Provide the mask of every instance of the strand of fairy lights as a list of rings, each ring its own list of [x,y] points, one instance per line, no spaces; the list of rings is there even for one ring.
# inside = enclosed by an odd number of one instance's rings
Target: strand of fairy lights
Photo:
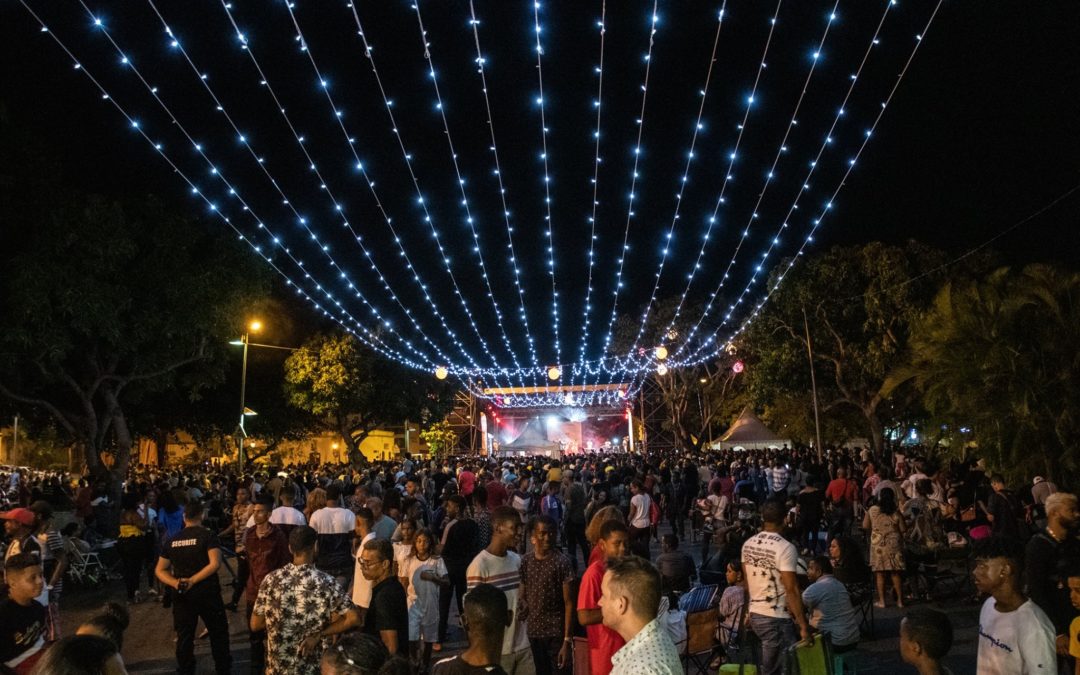
[[[681,296],[672,319],[660,334],[666,337],[671,331],[674,324],[674,317],[679,315],[689,294],[692,283],[697,273],[702,267],[702,262],[707,247],[717,223],[719,210],[726,202],[726,190],[734,178],[733,168],[747,127],[764,70],[767,68],[767,61],[783,0],[778,0],[769,22],[770,28],[758,64],[750,93],[746,98],[743,116],[737,127],[737,132],[734,147],[728,155],[728,161],[723,180],[712,213],[707,219],[707,225],[697,257],[689,273],[688,283]],[[633,353],[627,355],[628,362],[634,360],[637,356]],[[642,318],[642,331],[647,316]]]
[[[350,135],[343,121],[344,111],[335,102],[327,80],[320,71],[296,18],[292,1],[284,3],[297,34],[295,38],[301,52],[306,54],[322,90],[332,110],[334,117],[344,137],[358,169],[368,183],[369,189],[375,194],[374,182],[364,167],[357,151],[354,137]],[[431,226],[446,270],[451,279],[455,294],[458,298],[485,352],[496,366],[491,373],[493,377],[498,373],[497,362],[480,332],[449,266],[449,260],[432,224],[421,193],[418,199],[426,215],[426,222]],[[439,309],[422,281],[416,281],[433,311],[451,340],[466,359],[472,365],[472,369],[461,368],[449,363],[445,366],[453,373],[464,373],[475,374],[483,370],[447,323],[444,315]],[[419,279],[419,274],[405,255],[406,259],[414,275],[414,279]],[[408,153],[405,153],[407,164],[416,184]],[[393,232],[400,250],[404,251],[399,237]],[[389,225],[390,219],[387,214],[386,220]]]
[[[814,236],[842,188],[885,113],[916,55],[924,37],[941,7],[943,0],[938,0],[922,32],[916,34],[913,49],[893,84],[887,97],[881,104],[878,113],[870,127],[864,131],[863,139],[854,155],[847,160],[847,168],[831,195],[825,203],[817,217],[812,220],[812,226],[809,233],[774,284],[738,329],[732,333],[722,346],[703,356],[699,352],[693,360],[688,360],[680,365],[694,365],[710,358],[721,351],[749,326],[771,296],[779,287],[784,278],[803,255],[807,246],[813,242]],[[747,294],[761,270],[755,267],[755,273],[740,296],[740,300]],[[703,344],[717,344],[716,336],[723,324],[721,324]],[[895,4],[897,0],[890,0],[890,4]],[[828,139],[823,145],[829,145]],[[857,80],[857,73],[853,80]]]
[[[526,386],[517,354],[512,346],[504,325],[502,312],[490,281],[480,244],[480,240],[466,191],[466,182],[461,173],[458,157],[453,141],[446,115],[446,107],[441,95],[427,32],[424,26],[418,0],[414,0],[412,7],[415,11],[421,41],[424,48],[424,54],[436,99],[436,107],[441,119],[461,197],[461,204],[464,210],[466,223],[472,236],[473,246],[485,285],[492,304],[504,345],[515,367],[518,378],[522,386]],[[358,17],[354,5],[353,14]],[[361,27],[357,18],[358,29]]]
[[[539,21],[540,2],[533,2],[533,12],[539,95],[537,101],[540,111],[542,150],[543,178],[546,234],[548,242],[548,272],[551,278],[552,294],[552,318],[555,352],[555,364],[561,368],[561,350],[559,338],[559,325],[558,292],[556,284],[556,272],[554,256],[554,240],[553,236],[554,224],[551,211],[551,197],[547,139],[549,131],[546,121],[546,110],[544,94],[542,62],[543,50],[541,42],[541,27]]]
[[[718,285],[710,295],[707,305],[702,317],[707,316],[711,311],[716,299],[730,277],[732,269],[751,231],[754,221],[759,218],[759,209],[772,182],[781,158],[787,151],[787,142],[793,130],[798,124],[798,116],[810,84],[815,73],[829,33],[837,17],[836,12],[839,6],[838,0],[826,16],[826,27],[817,45],[811,55],[810,66],[782,139],[778,145],[771,164],[765,173],[764,182],[745,224],[741,229],[739,239],[731,257],[723,273],[719,278]],[[683,304],[681,301],[668,328],[672,327],[680,315]],[[687,336],[688,340],[696,334],[702,318],[697,323]],[[676,354],[676,358],[685,348],[685,342]],[[877,38],[877,30],[871,41],[871,46]],[[688,283],[683,299],[691,285]],[[779,235],[773,238],[779,243]],[[769,256],[767,252],[761,261]],[[884,15],[889,11],[887,5]]]
[[[597,75],[597,94],[593,104],[596,111],[596,121],[594,135],[594,153],[593,174],[591,180],[593,190],[591,212],[588,218],[590,233],[588,256],[588,265],[587,288],[583,311],[582,337],[579,355],[579,367],[586,371],[586,361],[585,356],[588,344],[590,322],[591,318],[594,266],[595,268],[596,221],[598,206],[598,184],[599,168],[601,163],[600,150],[604,59],[606,30],[606,0],[603,0],[601,7],[601,17],[598,23],[600,39],[600,47],[599,64],[594,68]]]
[[[455,293],[458,297],[474,330],[480,338],[484,349],[496,367],[486,369],[474,364],[474,369],[468,372],[470,376],[491,377],[496,386],[502,386],[497,379],[501,376],[509,377],[512,371],[507,368],[500,368],[497,361],[484,340],[466,302],[463,294],[458,287],[433,219],[429,211],[411,163],[411,156],[406,147],[393,111],[393,104],[387,94],[372,54],[374,50],[367,38],[354,3],[348,3],[369,63],[391,124],[393,134],[397,140],[418,196],[418,201],[424,213],[424,220],[429,226],[444,261],[445,266],[454,286]],[[294,16],[293,21],[302,43],[304,39]],[[515,373],[522,379],[522,368]]]
[[[158,8],[152,0],[147,2],[157,16],[170,40],[170,44],[181,53],[203,87],[213,100],[217,111],[225,117],[240,142],[249,152],[282,200],[292,213],[296,221],[325,252],[331,265],[345,283],[349,291],[371,310],[381,325],[388,325],[382,315],[363,295],[356,284],[329,254],[328,247],[322,245],[305,217],[295,208],[294,200],[288,197],[282,189],[279,182],[268,169],[267,164],[254,149],[247,136],[240,129],[210,84],[206,72],[199,69]],[[370,266],[392,298],[406,315],[424,341],[433,348],[441,360],[446,361],[448,357],[435,342],[426,335],[414,318],[390,287],[362,240],[344,216],[345,209],[333,196],[317,169],[313,168],[324,192],[329,195],[336,215],[342,218],[342,225],[346,227],[363,252]],[[298,144],[304,152],[312,168],[316,166],[299,139]],[[237,35],[242,37],[242,47],[247,52],[247,38],[237,30]],[[107,31],[103,28],[107,38],[120,50]],[[285,111],[283,107],[278,105],[279,110]]]
[[[602,354],[606,354],[611,342],[614,325],[616,320],[619,294],[623,285],[622,278],[625,261],[629,251],[629,234],[631,222],[634,216],[634,204],[636,183],[639,176],[638,172],[644,126],[649,77],[651,70],[652,55],[657,29],[658,17],[657,13],[658,1],[654,0],[650,25],[648,48],[645,58],[646,67],[642,87],[641,105],[637,122],[638,132],[633,154],[634,160],[632,165],[631,180],[625,228],[617,267],[612,306],[605,337],[602,346]],[[599,367],[604,369],[604,361],[600,360]],[[612,374],[617,374],[616,370],[608,370]]]
[[[631,355],[637,352],[638,345],[645,331],[647,319],[655,302],[669,251],[680,216],[683,196],[689,181],[691,165],[695,158],[695,149],[699,134],[703,127],[702,119],[714,68],[726,6],[726,0],[717,15],[717,25],[712,49],[703,87],[699,91],[701,101],[693,127],[690,144],[675,200],[674,210],[670,225],[664,237],[661,258],[655,277],[655,282],[630,351]],[[665,335],[672,326],[668,326],[660,335]]]
[[[448,335],[455,337],[453,331],[449,329],[444,318],[431,297],[402,244],[402,240],[395,230],[390,217],[376,191],[374,182],[367,173],[354,149],[352,138],[347,138],[358,170],[371,192],[374,202],[399,251],[399,255],[412,275],[413,279]],[[335,208],[340,204],[332,195],[329,185],[325,180],[307,150],[303,137],[297,131],[280,101],[269,80],[250,47],[245,33],[241,31],[232,13],[232,4],[221,0],[222,5],[241,44],[241,48],[248,54],[260,76],[260,84],[267,89],[309,163],[310,170],[315,172],[321,183],[320,187],[334,198]],[[469,369],[456,367],[447,362],[450,373],[460,376],[470,371]],[[403,308],[416,327],[417,325],[410,309]],[[367,255],[368,255],[358,234],[355,238]],[[461,345],[456,343],[460,350]],[[320,82],[326,81],[320,78]]]
[[[25,0],[19,2],[39,24],[41,32],[47,33],[72,61],[76,69],[81,71],[91,82],[101,95],[102,99],[109,101],[131,127],[142,136],[154,150],[188,186],[191,194],[203,200],[209,211],[221,219],[230,229],[283,278],[288,286],[296,289],[297,293],[309,302],[322,314],[335,320],[348,332],[381,354],[414,368],[425,368],[422,364],[409,360],[395,350],[382,346],[377,335],[339,307],[348,321],[335,317],[297,283],[290,278],[262,249],[240,230],[195,183],[165,152],[163,144],[152,139],[138,120],[130,114],[82,64],[65,44],[30,7]],[[259,230],[265,232],[275,246],[280,247],[279,242],[271,229],[261,223]],[[289,258],[303,270],[303,265],[285,249]],[[354,323],[362,335],[346,323]],[[304,276],[314,283],[309,274]],[[325,289],[318,289],[325,294]]]
[[[756,265],[749,287],[760,271],[757,267],[764,267],[763,263],[779,243],[782,231],[788,228],[790,218],[799,207],[802,196],[809,190],[810,182],[825,151],[833,143],[833,135],[840,120],[844,116],[847,104],[858,82],[871,53],[880,42],[879,36],[892,7],[896,4],[896,0],[890,0],[886,6],[856,70],[849,78],[849,85],[827,132],[815,156],[809,163],[809,169],[801,182],[801,186],[785,215],[780,221],[780,225],[760,258],[762,262]],[[675,359],[687,349],[711,310],[720,289],[719,285],[711,296],[705,311],[689,332],[684,343],[675,354]],[[736,308],[741,304],[748,290],[744,288],[738,299],[730,305],[724,318],[717,330],[730,320]],[[707,348],[709,341],[705,341],[698,344],[688,359],[694,359],[703,349]],[[720,283],[726,282],[726,278],[721,278]]]
[[[477,54],[476,63],[481,82],[487,116],[487,125],[490,133],[491,143],[490,149],[494,160],[494,174],[497,178],[504,222],[507,234],[507,248],[514,275],[514,284],[518,295],[521,319],[527,342],[533,368],[539,368],[539,362],[536,351],[535,342],[530,330],[525,303],[525,291],[517,261],[513,239],[513,228],[510,222],[510,213],[506,199],[506,192],[495,138],[495,133],[485,69],[486,61],[481,51],[478,32],[479,21],[476,16],[472,0],[470,0],[470,22]]]
[[[275,103],[275,107],[290,130],[299,148],[307,160],[309,169],[319,180],[321,190],[325,192],[332,202],[335,212],[343,213],[345,209],[336,196],[307,149],[304,136],[300,134],[281,102],[269,78],[266,74],[250,46],[247,34],[241,30],[232,13],[232,3],[221,0],[221,4],[241,45],[241,49],[248,55],[260,78],[259,84],[265,88]],[[397,233],[387,212],[374,188],[374,184],[358,162],[357,166],[370,190],[377,208],[394,241],[398,247],[398,255],[403,259],[415,282],[429,303],[433,302],[402,244],[402,239]],[[362,236],[355,232],[347,218],[343,223],[359,246],[386,290],[406,315],[419,334],[429,342],[412,312],[396,294],[375,262],[369,249],[364,245]],[[449,358],[443,358],[450,373],[461,376],[467,373],[469,369],[453,367]],[[441,319],[439,313],[435,310],[434,315]]]
[[[264,222],[244,199],[240,193],[211,159],[207,155],[202,144],[196,141],[160,96],[158,88],[150,84],[111,35],[103,22],[80,0],[81,4],[95,26],[106,38],[120,57],[123,64],[131,70],[200,156],[208,165],[211,174],[223,182],[230,196],[238,200],[244,212],[249,213],[255,220],[259,229],[267,229]],[[310,275],[303,262],[296,259],[285,244],[282,236],[272,235],[273,243],[280,246],[315,285],[327,298],[343,309],[341,302]],[[390,323],[382,318],[375,307],[368,302],[357,289],[356,294],[371,311],[379,322],[422,359],[429,358],[417,350],[393,330]],[[332,267],[345,274],[329,252],[329,247],[322,243],[314,232],[305,226],[310,238],[330,261]],[[166,29],[172,44],[179,46],[179,41]],[[200,76],[200,80],[205,81],[206,76]]]

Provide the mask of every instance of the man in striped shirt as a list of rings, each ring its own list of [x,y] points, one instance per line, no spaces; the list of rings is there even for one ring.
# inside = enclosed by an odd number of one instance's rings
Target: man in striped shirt
[[[521,520],[517,510],[508,506],[499,506],[491,513],[492,535],[490,544],[473,559],[466,572],[468,591],[483,583],[491,584],[505,593],[512,623],[503,636],[501,667],[510,675],[535,675],[535,669],[525,622],[519,619],[517,610],[520,582],[520,555],[508,549],[520,540]]]

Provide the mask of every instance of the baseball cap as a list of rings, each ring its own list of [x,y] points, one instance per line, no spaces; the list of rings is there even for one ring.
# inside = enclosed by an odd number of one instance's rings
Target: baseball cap
[[[1,513],[0,514],[0,519],[16,521],[25,526],[32,526],[35,521],[35,516],[33,512],[26,508],[17,508]]]

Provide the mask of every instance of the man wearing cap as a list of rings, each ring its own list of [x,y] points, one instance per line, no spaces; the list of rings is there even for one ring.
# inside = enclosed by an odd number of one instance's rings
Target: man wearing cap
[[[42,574],[44,578],[44,563],[43,554],[40,543],[34,535],[35,526],[37,521],[35,513],[29,509],[20,507],[0,514],[0,518],[4,521],[5,532],[10,540],[5,555],[5,560],[21,553],[27,553],[35,557],[42,566]],[[43,606],[48,606],[48,586],[44,584],[36,600]]]

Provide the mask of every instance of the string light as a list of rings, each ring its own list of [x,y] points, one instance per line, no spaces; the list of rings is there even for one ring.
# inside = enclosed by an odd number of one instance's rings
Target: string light
[[[436,98],[436,107],[440,115],[461,197],[461,204],[464,210],[466,223],[472,236],[473,248],[496,318],[506,351],[514,364],[521,385],[525,387],[525,382],[521,374],[521,365],[507,335],[501,310],[492,287],[481,248],[479,235],[476,229],[465,186],[466,182],[461,174],[457,153],[454,146],[447,119],[445,107],[438,84],[438,80],[431,53],[431,46],[423,23],[418,0],[414,0],[412,6],[415,11],[422,44]],[[354,5],[353,10],[361,36],[363,31]],[[368,43],[364,37],[365,47]]]
[[[507,246],[514,275],[514,284],[517,290],[522,324],[526,337],[530,354],[530,362],[535,369],[539,366],[534,339],[530,331],[525,303],[525,290],[517,260],[513,239],[513,228],[510,222],[510,213],[507,203],[506,191],[497,146],[485,69],[486,61],[480,47],[478,27],[480,23],[476,16],[472,0],[470,0],[470,22],[477,54],[477,71],[480,76],[487,117],[487,125],[490,133],[492,154],[494,163],[494,174],[497,178],[504,222],[507,234]]]
[[[923,31],[915,36],[914,46],[892,86],[887,97],[881,104],[872,124],[864,131],[862,140],[853,156],[846,163],[846,169],[833,192],[823,205],[817,217],[812,219],[809,233],[770,289],[736,331],[718,347],[716,337],[724,323],[717,327],[695,352],[693,358],[683,360],[679,365],[692,366],[708,360],[724,349],[752,323],[773,293],[777,290],[785,277],[803,255],[807,247],[813,242],[814,236],[842,188],[885,113],[916,55],[924,37],[941,7],[943,0],[939,0],[935,5]],[[863,58],[859,71],[852,77],[845,103],[873,46],[879,44],[875,37]],[[739,302],[749,293],[756,278],[762,271],[758,265],[755,269],[750,281],[739,296]],[[815,168],[826,146],[830,144],[831,128],[816,158],[811,164],[811,169]],[[833,129],[846,107],[842,104],[833,123]]]
[[[702,119],[715,63],[720,34],[726,9],[726,0],[717,15],[717,26],[704,84],[700,90],[700,104],[693,126],[689,148],[686,154],[686,160],[676,196],[673,217],[662,242],[662,254],[655,278],[655,283],[644,311],[630,353],[635,352],[646,328],[647,320],[653,305],[656,301],[662,275],[680,216],[680,210],[684,193],[689,182],[690,168],[695,156],[695,150],[699,132],[703,129]],[[670,330],[681,307],[680,306],[671,322],[662,333],[666,333]],[[666,358],[667,350],[661,347],[665,356],[657,358]]]
[[[610,346],[617,313],[619,295],[623,285],[622,278],[626,258],[629,251],[629,234],[631,222],[635,214],[634,209],[635,192],[637,180],[645,118],[645,106],[647,97],[649,76],[651,71],[652,57],[658,20],[658,1],[654,0],[651,16],[648,47],[645,57],[645,70],[644,81],[641,87],[642,94],[640,111],[637,120],[637,136],[633,154],[630,191],[628,198],[627,215],[623,238],[618,260],[612,307],[602,348],[602,354],[606,354]],[[603,368],[603,360],[599,365]]]
[[[588,375],[585,356],[588,344],[592,305],[593,275],[595,265],[596,223],[598,205],[598,180],[601,161],[600,153],[604,59],[606,28],[606,0],[601,5],[601,16],[598,22],[598,30],[600,37],[600,48],[599,63],[595,70],[597,75],[597,93],[594,105],[596,112],[596,121],[594,134],[594,155],[592,183],[592,199],[591,212],[588,218],[590,233],[588,256],[588,266],[587,287],[583,310],[582,337],[579,355],[579,365]]]
[[[556,362],[562,363],[559,335],[559,313],[558,292],[556,284],[556,271],[554,255],[555,246],[553,233],[554,227],[551,210],[551,181],[549,171],[547,136],[549,132],[547,125],[544,100],[544,93],[542,63],[543,50],[541,42],[541,29],[539,18],[541,2],[533,2],[534,29],[539,95],[537,101],[540,112],[542,148],[543,179],[546,233],[548,242],[548,271],[551,278],[552,292],[552,321]]]
[[[749,96],[747,96],[742,119],[738,126],[734,147],[728,155],[728,162],[714,208],[707,220],[706,228],[697,257],[688,274],[688,281],[671,319],[663,332],[666,333],[672,329],[684,306],[697,273],[702,267],[702,261],[716,225],[720,208],[725,204],[727,187],[734,178],[733,170],[742,140],[749,122],[751,110],[764,72],[783,0],[778,0],[769,23],[769,30],[756,71],[755,78]],[[647,316],[642,318],[642,331]],[[682,351],[681,347],[676,354]]]
[[[599,66],[597,69],[596,122],[594,136],[593,203],[589,219],[588,282],[582,315],[582,338],[576,361],[563,363],[560,345],[559,289],[556,280],[554,223],[552,214],[552,176],[550,174],[546,100],[543,80],[544,41],[539,19],[541,3],[532,3],[539,92],[548,271],[552,285],[553,354],[546,354],[547,364],[542,365],[528,324],[524,284],[514,251],[513,230],[495,136],[484,55],[479,44],[477,15],[470,1],[470,24],[476,49],[476,62],[488,117],[495,176],[497,177],[521,323],[529,350],[529,367],[522,366],[502,317],[502,311],[489,278],[479,228],[475,220],[450,129],[418,0],[413,5],[435,94],[435,105],[442,119],[463,208],[463,223],[472,235],[473,251],[497,320],[505,353],[512,365],[504,363],[490,348],[473,315],[473,309],[460,286],[429,209],[354,4],[348,3],[415,190],[417,203],[442,259],[442,264],[463,312],[476,336],[484,366],[450,327],[448,317],[436,305],[417,269],[413,266],[342,118],[347,116],[332,95],[331,79],[323,77],[294,13],[295,4],[286,3],[300,52],[305,53],[349,148],[357,170],[367,186],[408,270],[443,331],[438,342],[429,336],[379,268],[363,238],[356,233],[346,216],[347,205],[337,200],[310,154],[303,136],[286,114],[251,50],[248,34],[238,28],[229,1],[221,0],[242,51],[246,52],[308,162],[308,168],[333,207],[331,220],[348,231],[391,303],[397,307],[413,328],[408,336],[398,332],[390,316],[358,287],[340,252],[332,253],[321,230],[326,219],[319,216],[304,216],[304,208],[283,189],[248,133],[225,107],[211,84],[213,74],[198,68],[179,36],[175,35],[152,0],[147,0],[165,29],[168,47],[184,58],[238,142],[255,162],[295,221],[308,237],[299,236],[310,245],[318,248],[320,259],[325,260],[331,277],[324,277],[325,270],[316,274],[292,249],[298,243],[288,241],[257,215],[244,199],[238,187],[212,161],[204,144],[187,131],[136,66],[109,34],[107,22],[93,14],[84,0],[79,1],[91,18],[94,31],[101,31],[119,55],[119,63],[135,75],[206,165],[216,190],[219,181],[228,196],[218,201],[181,171],[164,151],[164,143],[151,140],[152,119],[140,119],[128,114],[55,36],[52,36],[72,60],[74,68],[85,73],[97,87],[103,100],[110,100],[132,128],[150,143],[188,185],[189,190],[323,315],[327,316],[384,356],[443,378],[453,375],[478,396],[494,384],[496,389],[505,389],[502,382],[517,379],[524,386],[527,379],[534,383],[533,391],[502,398],[501,406],[588,405],[588,404],[624,405],[626,398],[635,394],[642,379],[714,358],[723,347],[716,341],[720,331],[735,319],[737,309],[752,304],[748,300],[766,268],[765,262],[779,247],[794,212],[827,148],[836,148],[840,138],[835,132],[872,48],[878,43],[887,8],[815,159],[811,161],[803,186],[761,256],[750,260],[749,280],[720,323],[703,342],[699,338],[720,293],[732,277],[751,230],[758,226],[759,210],[787,144],[816,65],[825,56],[824,44],[831,25],[837,18],[838,0],[827,16],[827,26],[816,47],[805,52],[810,70],[756,202],[739,234],[739,239],[705,311],[685,336],[669,336],[658,345],[638,348],[662,278],[680,218],[681,202],[688,183],[699,132],[703,128],[703,113],[726,4],[717,16],[716,37],[671,219],[664,233],[654,286],[642,315],[632,350],[622,355],[609,351],[623,285],[622,275],[629,255],[629,229],[635,216],[636,191],[643,149],[644,116],[658,17],[658,0],[654,0],[623,241],[613,290],[612,311],[599,357],[588,359],[597,228],[606,2],[601,5]],[[807,223],[809,229],[793,259],[780,273],[742,325],[730,336],[727,342],[745,330],[811,243],[904,77],[926,31],[915,35],[915,47],[856,152],[847,158],[842,180],[822,207],[819,216]],[[782,1],[778,0],[770,24],[769,34],[750,94],[745,96],[745,109],[733,149],[728,155],[727,169],[694,266],[688,270],[689,279],[670,324],[669,329],[680,315],[702,262],[720,207],[725,203],[726,188],[734,181],[735,163],[758,91]],[[349,313],[346,303],[359,302],[379,325],[369,329]],[[232,204],[253,220],[254,234],[248,237],[229,215]],[[589,390],[588,380],[595,378],[598,383],[606,378],[631,381],[617,389]],[[271,257],[279,250],[299,270],[298,283]],[[458,362],[442,349],[450,341],[465,363]],[[38,18],[41,33],[50,33],[48,27]],[[37,19],[26,0],[19,1]],[[930,18],[931,22],[940,7],[940,0]],[[421,345],[408,338],[419,337]]]
[[[417,194],[417,200],[424,214],[424,219],[431,231],[455,294],[486,355],[491,359],[494,368],[483,370],[446,322],[445,318],[435,303],[423,282],[417,281],[429,305],[458,349],[473,367],[472,372],[478,373],[482,371],[494,379],[506,370],[498,368],[497,360],[490,350],[478,327],[466,300],[457,283],[450,265],[450,260],[435,227],[411,164],[411,156],[406,150],[400,135],[395,133]],[[329,87],[321,87],[358,168],[368,183],[370,191],[375,194],[374,181],[369,177],[357,152],[353,138],[342,120],[343,111],[335,102]],[[295,30],[300,51],[306,54],[318,81],[322,82],[326,79],[321,73],[295,16],[293,3],[287,2],[286,7]],[[352,6],[365,46],[365,53],[376,75],[386,108],[396,129],[390,104],[374,66],[370,48],[359,26],[359,20]],[[419,279],[419,274],[409,261],[409,268],[414,274],[414,279]],[[403,251],[400,239],[393,232],[396,242]],[[387,224],[391,220],[386,216]]]
[[[328,310],[287,275],[260,246],[254,243],[196,184],[169,156],[164,150],[164,145],[152,139],[144,128],[104,87],[86,68],[78,68],[99,91],[103,100],[108,101],[137,133],[142,137],[188,186],[190,193],[203,201],[210,212],[214,214],[271,267],[276,272],[285,279],[286,285],[296,289],[298,294],[314,306],[318,312],[338,322],[344,329],[381,354],[414,368],[425,368],[425,364],[410,360],[397,351],[385,346],[376,332],[371,331],[341,308],[342,317],[335,317],[332,310]],[[49,29],[42,18],[23,0],[19,2],[41,27],[40,33],[48,34],[73,62],[78,63],[74,55],[64,42]],[[260,223],[259,231],[264,232],[275,243],[278,238],[270,228]],[[285,248],[286,255],[303,271],[303,263],[299,261]],[[322,293],[327,294],[309,276],[305,275]]]
[[[280,197],[283,203],[291,211],[296,222],[303,228],[329,259],[331,267],[347,287],[347,291],[359,299],[371,312],[380,325],[387,326],[392,324],[364,296],[345,270],[341,268],[329,253],[329,248],[313,230],[307,218],[301,215],[295,206],[295,200],[286,195],[280,186],[280,182],[271,174],[265,162],[253,148],[205,77],[200,76],[199,81],[215,103],[215,109],[223,115],[237,136]],[[334,198],[320,174],[319,179],[334,207],[334,213],[342,217],[342,223],[349,231],[352,239],[357,242],[384,288],[398,305],[425,342],[433,348],[441,360],[447,360],[447,356],[441,349],[420,327],[416,320],[390,287],[386,278],[378,268],[362,240],[343,215],[345,209]],[[174,33],[153,0],[147,1],[160,21],[167,35],[173,39]],[[196,65],[182,44],[177,41],[177,49],[196,75],[204,74]],[[118,52],[123,53],[108,32],[102,30]],[[298,138],[298,144],[308,157],[311,167],[316,165],[306,153],[303,143]],[[242,40],[244,48],[247,52],[247,38],[237,30],[237,34]],[[139,74],[140,80],[149,88],[147,81]],[[160,102],[156,92],[151,88],[151,94]],[[284,106],[277,105],[281,112],[285,117]],[[90,13],[84,2],[79,3]],[[139,71],[132,66],[137,75]]]

